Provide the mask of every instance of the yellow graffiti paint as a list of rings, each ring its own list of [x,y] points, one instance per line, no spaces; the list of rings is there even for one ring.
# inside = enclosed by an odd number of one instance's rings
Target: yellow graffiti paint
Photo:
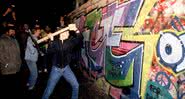
[[[143,24],[145,19],[157,0],[145,0],[142,9],[141,7],[140,15],[139,13],[138,18],[134,27],[124,27],[118,30],[119,31],[122,31],[123,35],[122,36],[122,40],[135,41],[139,41],[144,42],[145,46],[144,44],[144,52],[143,63],[142,78],[143,78],[141,84],[141,97],[143,97],[145,92],[146,86],[148,79],[147,80],[148,76],[149,75],[145,75],[149,72],[146,71],[149,70],[149,69],[151,65],[152,60],[152,56],[154,51],[153,45],[155,45],[157,40],[159,37],[159,35],[138,35],[136,36],[131,34],[137,33],[136,32],[140,31],[140,28]],[[113,30],[116,31],[116,28]]]
[[[156,53],[156,45],[160,36],[160,34],[150,35],[124,35],[124,34],[123,32],[122,38],[123,40],[130,41],[135,41],[144,42],[144,50],[143,55],[144,53],[143,62],[142,78],[141,89],[141,95],[143,98],[145,91],[147,82],[149,79],[148,75],[150,67],[152,63],[152,58],[154,54],[156,58],[157,57],[155,53]],[[158,59],[158,64],[163,67],[163,69],[169,72],[174,76],[177,76],[181,74],[183,72],[176,74],[171,70],[172,69],[166,67],[161,64],[160,63]],[[175,33],[177,35],[181,35],[179,34],[185,33],[185,31],[179,32],[172,30],[165,30],[161,32],[165,32],[168,31]]]

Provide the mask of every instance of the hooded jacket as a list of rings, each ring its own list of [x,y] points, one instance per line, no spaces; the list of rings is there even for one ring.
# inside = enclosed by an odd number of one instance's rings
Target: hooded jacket
[[[36,48],[35,49],[34,44],[30,36],[29,38],[28,36],[27,43],[25,54],[25,60],[28,60],[36,62],[38,59],[38,52]],[[37,40],[37,38],[35,37],[33,38]]]

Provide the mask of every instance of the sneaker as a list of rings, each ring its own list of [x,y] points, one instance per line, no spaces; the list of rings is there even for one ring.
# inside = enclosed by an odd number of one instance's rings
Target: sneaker
[[[34,88],[34,86],[30,86],[29,88],[28,86],[28,90],[33,90]]]
[[[40,73],[42,73],[42,70],[37,71]]]
[[[30,84],[28,82],[26,85],[28,89],[29,90],[33,90],[34,86],[30,86]]]
[[[28,88],[30,84],[28,83],[26,85]]]
[[[48,72],[46,68],[45,67],[44,71],[46,74]]]

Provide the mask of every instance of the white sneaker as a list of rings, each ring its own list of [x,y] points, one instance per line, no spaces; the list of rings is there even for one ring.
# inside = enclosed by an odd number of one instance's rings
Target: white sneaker
[[[28,88],[30,84],[28,83],[26,85]]]
[[[42,71],[40,70],[37,72],[42,73]]]
[[[29,90],[33,90],[34,86],[32,86],[27,89]]]
[[[48,72],[46,68],[45,67],[44,71],[46,74]]]
[[[35,86],[31,86],[31,88],[29,83],[26,84],[26,85],[28,88],[28,90],[32,90],[34,87]]]

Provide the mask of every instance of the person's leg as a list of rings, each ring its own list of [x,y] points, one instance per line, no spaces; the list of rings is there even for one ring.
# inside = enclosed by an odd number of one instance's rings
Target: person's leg
[[[16,74],[8,74],[10,75],[6,75],[0,76],[0,83],[1,81],[0,85],[1,83],[0,90],[1,90],[0,93],[0,99],[8,99],[19,98],[17,94],[19,90],[17,90],[16,82],[17,78],[16,79]]]
[[[44,67],[43,66],[43,57],[45,56],[41,56],[39,55],[37,63],[38,64],[37,69],[38,67],[38,73],[42,73]]]
[[[12,94],[15,94],[16,92],[16,99],[20,99],[22,96],[21,82],[21,77],[19,76],[21,76],[20,72],[17,72],[15,75],[14,81],[15,83],[15,93]]]
[[[65,67],[64,74],[63,75],[67,82],[69,82],[72,87],[72,98],[70,99],[78,99],[79,88],[79,84],[74,74],[69,66],[69,65]]]
[[[62,75],[62,72],[59,70],[62,70],[58,68],[54,66],[53,65],[49,78],[49,80],[48,80],[46,88],[42,97],[42,99],[49,99],[49,98],[53,91],[57,83]]]
[[[48,72],[48,67],[47,58],[47,54],[46,54],[43,56],[44,60],[43,58],[43,63],[44,69],[43,70],[44,72]]]
[[[27,60],[26,61],[26,62],[30,71],[30,75],[28,80],[29,88],[27,89],[32,90],[33,89],[36,83],[38,75],[37,67],[36,62],[31,61]]]
[[[9,75],[1,75],[0,78],[0,99],[2,99],[6,97],[7,99],[10,98],[11,98],[10,95],[12,92],[12,90],[9,91],[8,89],[12,87],[12,85],[10,81],[11,81]]]

